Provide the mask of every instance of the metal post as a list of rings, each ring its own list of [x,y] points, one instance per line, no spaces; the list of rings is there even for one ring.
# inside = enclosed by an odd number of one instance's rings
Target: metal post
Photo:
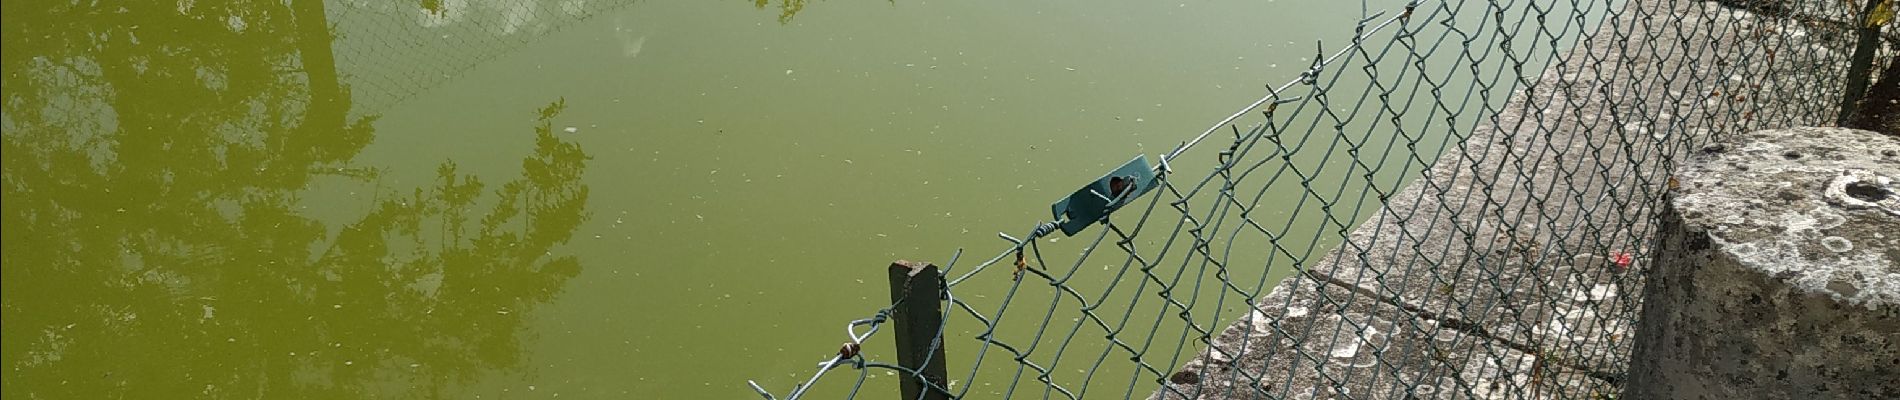
[[[892,310],[899,364],[905,368],[922,372],[922,376],[907,375],[901,376],[901,392],[904,399],[946,400],[950,398],[946,377],[947,373],[944,346],[940,336],[943,314],[941,296],[943,282],[938,267],[927,263],[898,260],[889,266],[890,287],[893,304],[898,305]]]

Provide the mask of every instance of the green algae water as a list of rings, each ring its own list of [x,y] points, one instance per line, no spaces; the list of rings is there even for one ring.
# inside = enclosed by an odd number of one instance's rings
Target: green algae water
[[[974,2],[640,2],[441,0],[390,3],[357,1],[138,1],[120,4],[11,0],[4,4],[4,278],[0,384],[7,399],[211,398],[749,398],[749,379],[783,395],[844,341],[843,325],[889,303],[884,267],[897,258],[944,262],[960,247],[980,258],[1047,216],[1047,205],[1135,154],[1160,155],[1305,69],[1318,56],[1345,44],[1363,11],[1357,3],[1320,0],[1066,3]],[[1037,357],[1065,387],[1099,397],[1145,396],[1152,380],[1108,344],[1062,344],[1077,305],[1036,292],[998,333],[1006,339],[1062,346],[1063,361]],[[974,320],[951,318],[950,374],[976,398],[1044,392],[1035,375],[996,351],[979,355]],[[1161,341],[1142,362],[1164,370],[1192,355],[1197,343],[1152,302],[1123,310],[1145,331],[1124,339]],[[1281,212],[1295,241],[1279,246],[1323,247],[1337,238],[1322,215]],[[993,306],[1013,285],[1007,274],[992,271],[957,289],[974,303]],[[1258,288],[1292,271],[1281,265],[1260,276],[1271,244],[1235,242]],[[1098,289],[1116,280],[1118,261],[1088,261],[1074,284]],[[815,387],[812,398],[836,398],[856,387],[857,372],[846,369]],[[897,379],[875,370],[861,388],[867,397],[894,396]],[[1216,330],[1246,307],[1231,299],[1196,323]],[[1178,168],[1197,179],[1214,158],[1207,150],[1185,156]],[[1335,89],[1357,96],[1368,78],[1348,73]],[[867,356],[894,361],[887,338],[867,344]],[[1045,251],[1079,252],[1086,239],[1048,242]],[[1509,85],[1499,85],[1468,101],[1499,104]],[[1268,202],[1294,204],[1306,191],[1271,192]],[[1179,295],[1185,300],[1219,297],[1212,290]],[[1426,65],[1454,65],[1450,52]]]

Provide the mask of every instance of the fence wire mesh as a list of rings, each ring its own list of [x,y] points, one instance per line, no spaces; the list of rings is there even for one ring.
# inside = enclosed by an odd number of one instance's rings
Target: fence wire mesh
[[[1368,1],[1348,43],[1318,43],[1307,72],[1160,157],[1155,189],[1066,241],[1048,221],[1005,238],[979,262],[947,262],[941,275],[945,322],[932,344],[948,347],[949,377],[926,385],[955,398],[1614,398],[1625,367],[1656,213],[1678,159],[1721,136],[1763,128],[1834,124],[1859,27],[1869,8],[1864,1],[1724,0],[1536,1],[1416,0],[1407,2]],[[752,385],[762,396],[802,397],[816,386],[886,398],[878,376],[905,378],[921,374],[896,362],[888,342],[893,305],[848,324],[848,345],[787,391]]]

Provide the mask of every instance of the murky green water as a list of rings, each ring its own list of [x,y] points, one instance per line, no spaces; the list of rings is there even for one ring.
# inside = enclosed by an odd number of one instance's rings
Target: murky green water
[[[195,1],[98,4],[19,0],[4,5],[4,305],[4,395],[8,398],[623,398],[752,397],[747,378],[783,394],[843,341],[843,323],[886,305],[885,266],[893,259],[945,260],[959,247],[982,253],[1002,247],[997,230],[1019,233],[1046,216],[1047,204],[1135,154],[1159,154],[1296,74],[1313,58],[1315,38],[1343,44],[1361,10],[1356,3],[1316,0],[1036,4],[1013,2],[834,2],[754,5],[746,2],[530,3],[443,0],[412,3]],[[1016,364],[991,353],[975,396],[1005,390]],[[1116,355],[1102,367],[1100,396],[1120,397],[1135,369]],[[1073,383],[1104,346],[1077,344],[1058,372]],[[1008,288],[1007,274],[966,288],[973,300]],[[975,350],[952,341],[951,374],[962,375]],[[853,385],[845,375],[820,385],[818,395],[837,396]],[[1178,342],[1147,361],[1161,366],[1179,361]],[[1198,153],[1184,162],[1196,178],[1212,156]],[[877,377],[864,390],[894,393],[895,379]],[[1294,232],[1323,230],[1322,219],[1309,213]],[[1075,283],[1099,287],[1113,276],[1100,272]],[[963,340],[979,328],[951,321]],[[1051,251],[1078,251],[1072,241],[1049,244]],[[1290,204],[1303,193],[1269,195]],[[1003,334],[1035,334],[1033,324]]]

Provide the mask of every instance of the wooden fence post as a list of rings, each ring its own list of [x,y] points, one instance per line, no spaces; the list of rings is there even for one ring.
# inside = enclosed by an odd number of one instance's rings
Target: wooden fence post
[[[939,335],[944,313],[940,296],[942,281],[938,267],[927,263],[898,260],[889,266],[891,298],[894,304],[893,320],[899,364],[904,367],[922,372],[922,376],[901,375],[901,392],[904,399],[949,400],[944,344]]]
[[[1870,86],[1873,63],[1880,44],[1880,33],[1882,25],[1872,24],[1875,12],[1879,10],[1882,0],[1866,0],[1858,18],[1852,21],[1856,28],[1857,42],[1849,62],[1844,90],[1837,119],[1837,125],[1847,125],[1855,115]]]

